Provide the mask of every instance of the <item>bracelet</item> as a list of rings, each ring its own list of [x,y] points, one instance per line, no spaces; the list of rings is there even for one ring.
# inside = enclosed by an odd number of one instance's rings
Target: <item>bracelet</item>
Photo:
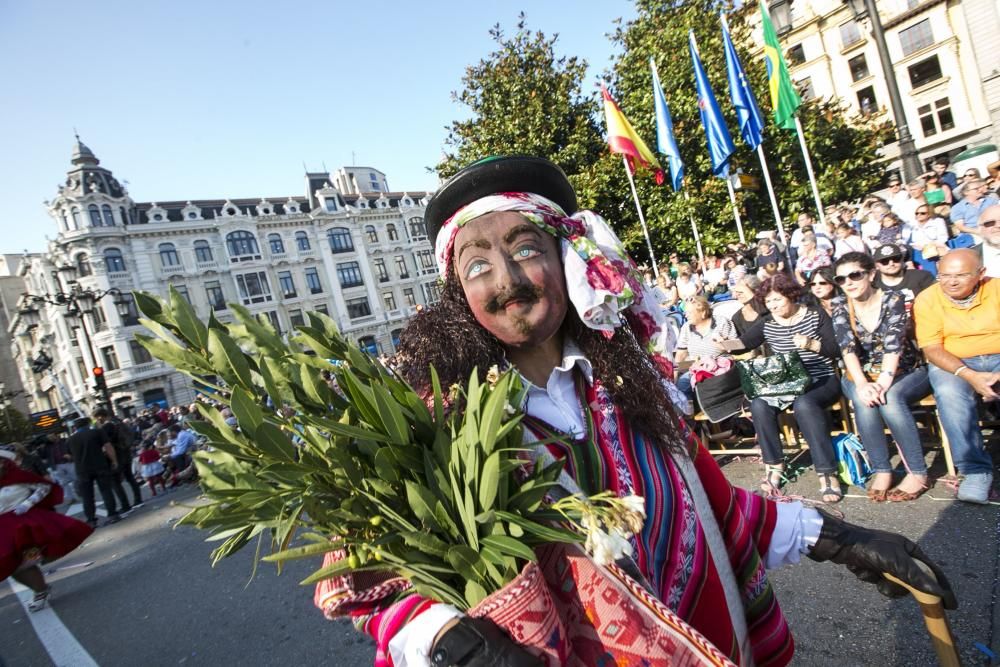
[[[968,368],[968,367],[964,365],[962,365],[956,369],[953,373],[953,375],[958,376],[960,376],[961,371],[969,369]]]

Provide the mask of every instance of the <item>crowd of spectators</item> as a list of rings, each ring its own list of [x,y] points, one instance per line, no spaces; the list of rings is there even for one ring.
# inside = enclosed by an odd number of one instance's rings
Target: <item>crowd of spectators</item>
[[[786,475],[778,416],[789,410],[809,447],[824,502],[842,499],[830,418],[831,407],[846,397],[859,438],[867,451],[873,473],[867,495],[874,501],[906,502],[918,498],[930,485],[913,406],[932,394],[961,479],[958,499],[986,504],[992,489],[993,464],[984,446],[981,418],[1000,419],[1000,207],[995,189],[1000,179],[984,180],[974,168],[959,176],[937,162],[933,172],[904,185],[894,178],[885,196],[867,198],[860,204],[828,207],[822,221],[806,211],[799,215],[785,246],[775,231],[761,232],[755,246],[729,245],[725,254],[687,260],[673,252],[656,277],[646,274],[674,332],[665,336],[677,367],[676,385],[689,398],[688,412],[699,408],[694,384],[701,378],[730,370],[735,359],[796,351],[808,373],[810,387],[787,402],[759,398],[749,401],[748,411],[765,466],[762,490],[780,494]],[[895,479],[889,442],[895,443],[904,472]]]

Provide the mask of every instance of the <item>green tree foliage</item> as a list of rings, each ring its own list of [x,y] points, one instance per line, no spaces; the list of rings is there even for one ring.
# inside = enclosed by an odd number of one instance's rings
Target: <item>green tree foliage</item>
[[[8,407],[4,409],[0,409],[0,443],[4,443],[27,442],[32,436],[32,426],[30,421],[25,415],[15,408]]]
[[[468,108],[471,117],[451,123],[446,141],[446,155],[436,168],[440,176],[446,178],[471,162],[490,155],[520,153],[545,156],[557,163],[573,178],[599,159],[604,147],[592,99],[581,90],[587,67],[586,61],[573,57],[557,57],[554,49],[559,35],[548,36],[528,30],[522,13],[513,36],[506,35],[497,24],[488,32],[496,45],[495,50],[477,64],[468,67],[462,80],[463,90],[453,93],[453,99]]]
[[[611,155],[604,140],[604,121],[598,91],[583,95],[586,62],[572,57],[555,57],[556,38],[528,30],[522,14],[516,35],[507,38],[497,25],[490,33],[499,47],[465,73],[462,90],[453,96],[471,111],[468,120],[453,122],[446,144],[450,151],[437,169],[444,178],[471,161],[492,154],[522,152],[546,156],[561,165],[575,185],[581,206],[594,208],[609,220],[640,260],[647,254],[620,155]],[[758,156],[743,144],[729,98],[718,12],[732,10],[732,4],[715,0],[686,0],[679,2],[636,0],[637,15],[631,22],[617,22],[610,37],[619,50],[604,78],[623,112],[651,147],[656,143],[649,57],[655,58],[674,121],[677,139],[685,164],[688,201],[667,184],[658,187],[648,173],[639,172],[636,183],[658,258],[673,250],[693,255],[695,247],[689,216],[697,221],[705,250],[717,250],[738,238],[724,180],[712,176],[705,137],[699,118],[693,72],[688,49],[688,30],[694,29],[704,64],[738,149],[730,167],[761,178]],[[891,126],[853,116],[837,102],[815,101],[804,105],[800,113],[825,205],[858,199],[876,186],[883,175],[877,150],[891,138]],[[728,16],[730,28],[742,62],[767,122],[764,144],[782,214],[789,219],[802,210],[815,209],[796,133],[776,129],[770,118],[770,104],[761,47],[751,42],[749,21],[757,5]],[[737,195],[748,237],[775,224],[762,178],[760,191],[740,191]]]

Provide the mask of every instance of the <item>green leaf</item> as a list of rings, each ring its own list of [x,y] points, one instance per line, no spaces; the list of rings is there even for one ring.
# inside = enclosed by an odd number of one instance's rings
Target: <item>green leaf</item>
[[[504,374],[490,393],[482,414],[479,430],[479,440],[484,452],[488,455],[492,452],[496,444],[497,437],[508,400],[509,374]]]
[[[175,343],[166,340],[156,339],[140,334],[136,334],[135,339],[154,356],[181,371],[197,376],[214,374],[215,370],[207,360],[196,353],[188,350]]]
[[[479,554],[475,549],[465,545],[458,545],[450,548],[447,553],[447,560],[465,580],[485,580],[486,569]]]
[[[208,349],[212,359],[212,363],[216,370],[224,375],[234,378],[235,382],[248,389],[254,385],[247,357],[228,334],[213,329],[208,331]]]
[[[322,555],[342,547],[342,545],[332,541],[328,541],[320,543],[312,543],[308,545],[293,548],[273,553],[263,557],[262,560],[266,562],[278,562],[298,559]]]
[[[246,390],[241,387],[233,387],[231,397],[231,408],[237,420],[241,430],[245,433],[251,434],[256,432],[258,428],[263,422],[263,414],[262,410],[251,395]]]
[[[545,541],[556,543],[582,543],[586,537],[574,531],[560,527],[543,525],[523,516],[513,513],[497,511],[496,516],[520,527],[525,531]]]
[[[436,423],[440,424],[444,423],[443,396],[439,377],[435,368],[430,365],[430,370],[433,392],[434,419]]]
[[[499,535],[490,535],[481,538],[482,544],[498,550],[503,553],[534,562],[537,558],[533,550],[525,545],[520,541],[511,537]]]
[[[470,608],[474,607],[487,597],[487,592],[481,585],[474,581],[470,580],[466,582],[465,589],[465,595],[466,601]]]
[[[405,480],[407,501],[417,518],[423,522],[425,526],[437,530],[441,530],[434,512],[434,505],[437,501],[431,491],[410,480]]]
[[[374,465],[378,475],[381,479],[389,483],[395,483],[400,480],[399,473],[397,469],[398,464],[389,447],[384,447],[379,450],[374,459]]]
[[[347,558],[336,561],[328,565],[317,570],[299,583],[302,585],[307,585],[316,583],[320,581],[342,575],[352,571]]]
[[[181,333],[188,342],[198,348],[203,350],[207,349],[208,331],[205,325],[200,321],[191,305],[176,289],[172,283],[169,287],[169,294],[170,306],[173,313],[173,317]]]
[[[296,448],[288,437],[275,425],[265,421],[260,424],[254,433],[254,443],[260,450],[273,458],[277,458],[292,461],[296,461]]]
[[[374,384],[371,389],[375,400],[375,405],[387,432],[393,442],[400,445],[408,444],[410,439],[409,427],[400,406],[384,388]]]
[[[442,559],[446,557],[449,551],[449,545],[444,542],[430,533],[402,531],[400,534],[406,544],[432,556]]]
[[[485,511],[493,509],[497,495],[499,484],[500,452],[494,452],[487,457],[480,474],[478,493],[479,497],[479,507]]]
[[[159,298],[141,291],[132,291],[132,295],[140,312],[150,319],[157,322],[161,322],[162,309],[163,305]]]

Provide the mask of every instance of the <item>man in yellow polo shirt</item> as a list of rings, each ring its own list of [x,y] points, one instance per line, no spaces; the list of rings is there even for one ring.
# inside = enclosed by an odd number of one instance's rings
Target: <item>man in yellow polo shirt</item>
[[[964,477],[958,492],[958,500],[983,504],[988,502],[993,476],[993,461],[984,448],[983,436],[978,424],[977,394],[987,400],[1000,400],[1000,280],[986,277],[980,257],[972,250],[962,249],[947,253],[938,263],[937,284],[920,293],[914,303],[917,342],[930,363],[929,374],[942,424],[950,443],[956,467]]]

